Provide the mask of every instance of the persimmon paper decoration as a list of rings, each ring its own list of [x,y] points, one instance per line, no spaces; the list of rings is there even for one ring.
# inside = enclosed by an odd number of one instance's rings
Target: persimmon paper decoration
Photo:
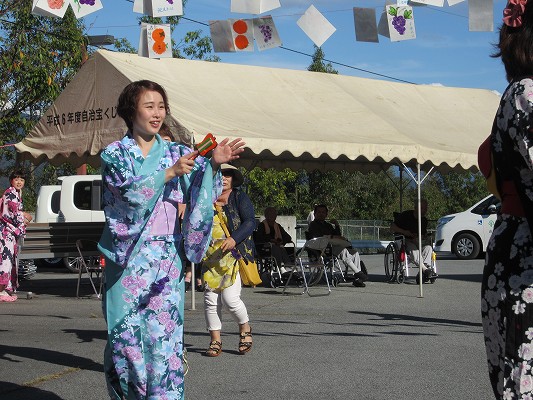
[[[361,8],[353,7],[354,16],[355,32],[356,36],[356,40],[362,42],[379,42],[378,35],[378,29],[376,21],[376,15],[375,8]]]
[[[281,7],[280,0],[231,0],[231,12],[236,13],[257,14],[261,14],[277,8]]]
[[[254,51],[253,38],[254,40],[253,27],[253,23],[251,19],[228,19],[231,27],[231,32],[233,40],[233,44],[236,52],[243,51]]]
[[[148,52],[149,58],[172,58],[171,37],[171,30],[169,24],[156,25],[148,24],[146,28],[147,30],[147,36]]]
[[[447,2],[449,6],[453,6],[466,0],[447,0]]]
[[[64,15],[69,4],[69,0],[33,0],[32,10],[32,14],[48,17],[57,17],[62,18]]]
[[[430,5],[439,7],[443,7],[444,5],[444,0],[410,0],[411,3],[417,3],[426,5]]]
[[[414,23],[413,8],[410,6],[399,6],[387,5],[386,9],[389,28],[390,41],[399,41],[412,39],[416,38],[415,26]]]
[[[213,43],[213,50],[216,52],[235,52],[235,48],[233,43],[232,30],[229,20],[210,20],[209,23],[212,45]]]
[[[99,10],[103,8],[101,0],[70,0],[70,4],[73,10],[75,15],[78,19]]]
[[[298,20],[297,24],[319,48],[336,30],[336,29],[312,4]]]
[[[492,1],[482,0],[468,0],[469,12],[469,31],[493,31],[494,27],[493,24],[494,18],[493,11],[494,13],[493,3]]]
[[[260,51],[277,47],[281,46],[281,41],[273,20],[272,16],[267,16],[259,18],[253,18],[253,32],[254,38],[258,48]]]

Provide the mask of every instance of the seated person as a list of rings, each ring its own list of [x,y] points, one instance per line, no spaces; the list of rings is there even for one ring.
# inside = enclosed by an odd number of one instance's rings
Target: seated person
[[[276,222],[277,214],[277,210],[273,207],[267,207],[264,212],[265,219],[260,223],[254,235],[254,240],[259,251],[260,251],[259,244],[264,243],[271,243],[271,253],[280,269],[280,273],[286,273],[285,265],[293,264],[284,245],[292,242],[291,236],[288,234],[280,224]]]
[[[347,243],[341,249],[333,245],[333,254],[343,261],[354,273],[354,280],[353,285],[357,287],[364,287],[366,286],[364,282],[368,279],[367,275],[361,271],[360,258],[359,253],[353,249],[347,247],[351,246],[349,241],[342,236],[339,224],[334,218],[329,222],[325,221],[328,215],[328,209],[326,205],[321,204],[314,207],[314,219],[309,225],[309,229],[307,233],[308,239],[326,236],[330,238],[343,240]]]
[[[405,238],[405,249],[414,262],[421,268],[424,279],[426,281],[437,276],[431,267],[433,248],[428,245],[423,246],[422,253],[422,264],[420,264],[420,259],[418,245],[418,200],[415,198],[414,209],[405,211],[397,215],[391,226],[392,233],[403,235]],[[421,199],[420,205],[422,238],[427,237],[427,226],[428,222],[425,216],[427,212],[427,200]],[[417,275],[417,280],[419,279],[419,275]]]

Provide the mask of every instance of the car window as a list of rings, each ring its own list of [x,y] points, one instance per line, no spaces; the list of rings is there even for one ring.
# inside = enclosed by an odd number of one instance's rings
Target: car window
[[[494,196],[491,196],[473,208],[471,212],[475,214],[482,215],[490,214],[492,213],[488,212],[488,207],[492,205],[495,205],[497,210],[499,210],[501,206],[501,204],[499,200]]]

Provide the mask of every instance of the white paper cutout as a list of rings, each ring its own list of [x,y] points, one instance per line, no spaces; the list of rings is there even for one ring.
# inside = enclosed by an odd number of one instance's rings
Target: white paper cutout
[[[412,39],[416,38],[416,34],[415,30],[414,21],[413,8],[409,6],[405,6],[397,7],[399,6],[387,5],[386,10],[389,28],[390,41],[399,41]]]
[[[493,3],[485,0],[468,0],[469,14],[469,31],[485,31],[490,32],[494,30],[494,10]]]
[[[460,3],[466,1],[464,0],[447,0],[447,2],[449,6],[453,6]]]
[[[210,20],[209,23],[211,38],[212,43],[214,52],[235,52],[235,48],[233,42],[232,29],[228,20]]]
[[[253,31],[254,38],[258,48],[260,51],[277,47],[281,46],[281,41],[273,20],[272,16],[266,16],[261,18],[253,18],[253,24],[254,28]]]
[[[72,8],[77,19],[81,18],[103,8],[101,0],[70,0],[70,4]]]
[[[69,0],[33,0],[32,10],[32,14],[41,16],[50,17],[57,17],[62,18],[67,10],[69,4]]]
[[[231,0],[231,12],[236,13],[257,14],[261,14],[277,8],[281,7],[280,0]]]
[[[404,6],[408,5],[408,0],[397,0],[396,4],[399,6]]]
[[[319,48],[336,30],[336,29],[312,4],[298,20],[297,24]]]
[[[229,19],[233,41],[233,44],[236,52],[245,51],[254,51],[253,39],[254,39],[253,25],[253,21],[250,19]]]
[[[411,3],[417,3],[426,5],[430,5],[439,7],[443,7],[444,5],[444,0],[410,0]]]
[[[152,1],[150,0],[134,0],[133,7],[133,12],[148,15],[152,15]]]
[[[152,17],[159,17],[172,16],[183,15],[183,5],[182,0],[152,0]]]

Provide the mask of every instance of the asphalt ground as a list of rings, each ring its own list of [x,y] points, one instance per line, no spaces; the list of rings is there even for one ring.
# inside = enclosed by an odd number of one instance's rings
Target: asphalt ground
[[[244,288],[242,297],[247,306],[253,329],[254,344],[251,353],[242,356],[237,353],[238,326],[225,312],[223,322],[223,351],[217,359],[202,356],[209,342],[204,320],[201,294],[196,295],[195,310],[191,309],[191,293],[187,296],[185,342],[188,349],[190,370],[185,379],[187,399],[331,399],[393,399],[398,400],[453,399],[484,400],[493,398],[488,378],[480,315],[480,288],[483,260],[461,261],[452,258],[436,260],[440,278],[433,284],[424,285],[422,298],[412,277],[402,284],[391,284],[384,281],[383,256],[362,256],[369,271],[370,281],[365,288],[355,288],[347,283],[339,285],[327,296],[300,295],[297,287],[291,289],[295,295],[282,295],[280,290],[268,288]],[[14,303],[0,303],[0,313],[3,323],[0,329],[0,400],[93,400],[108,399],[103,372],[103,350],[106,336],[100,301],[89,296],[79,299],[75,297],[77,276],[60,270],[40,270],[32,280],[22,281],[18,301]],[[312,294],[326,294],[325,286],[312,287]],[[81,292],[88,295],[91,289],[85,282]],[[34,293],[32,300],[25,299],[27,290]]]

